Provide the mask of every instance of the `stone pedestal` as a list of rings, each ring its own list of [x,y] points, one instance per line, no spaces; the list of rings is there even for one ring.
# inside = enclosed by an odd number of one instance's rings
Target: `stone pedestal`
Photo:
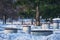
[[[30,35],[31,31],[31,26],[23,26],[23,30],[25,33],[29,33]]]

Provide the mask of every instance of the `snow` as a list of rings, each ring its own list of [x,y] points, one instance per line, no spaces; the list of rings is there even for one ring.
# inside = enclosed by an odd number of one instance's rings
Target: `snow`
[[[0,24],[0,28],[13,28],[22,29],[22,25],[18,25],[6,24],[2,24],[1,26]]]
[[[17,33],[9,33],[5,34],[3,31],[1,32],[0,33],[0,40],[60,40],[60,30],[55,31],[54,34],[47,36],[38,36],[30,34],[28,34],[24,32],[21,30],[22,31],[18,30],[21,32]],[[5,27],[9,27],[7,26],[12,27],[13,26],[13,28],[17,28],[15,27],[19,28],[20,25],[4,25],[0,25],[0,30],[1,30],[5,30],[1,28]],[[22,28],[21,27],[21,29],[22,29]]]
[[[48,35],[47,40],[60,40],[60,34],[53,34],[49,36]]]
[[[19,28],[21,26],[19,25],[0,25],[0,30],[1,28],[2,32],[0,32],[0,40],[44,40],[46,39],[45,36],[37,36],[23,32],[22,30],[18,30],[21,32],[17,33],[6,33],[8,34],[4,33],[4,28],[8,28],[7,27],[11,28],[11,27],[15,28]],[[21,27],[21,29],[22,29],[22,28]],[[2,31],[2,29],[3,29],[3,30]],[[41,39],[41,38],[42,38],[43,39]]]
[[[1,35],[0,33],[0,40],[45,40],[45,36],[41,36],[37,37],[39,36],[34,36],[29,34],[21,33],[12,33],[6,34],[2,33]]]
[[[21,33],[10,33],[6,34],[4,33],[0,33],[0,40],[60,40],[60,34],[54,34],[47,36],[36,36],[31,34]]]
[[[60,20],[60,18],[55,18],[52,20]]]

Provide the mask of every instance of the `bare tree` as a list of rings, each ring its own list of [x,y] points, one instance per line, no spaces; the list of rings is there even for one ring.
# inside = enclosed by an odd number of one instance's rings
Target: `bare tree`
[[[13,0],[0,0],[0,12],[1,16],[0,17],[2,17],[4,21],[5,24],[6,22],[6,18],[8,17],[12,17],[16,16],[16,12],[17,13],[15,9],[13,7],[13,3],[14,5]]]
[[[40,26],[40,16],[38,6],[37,4],[36,9],[36,26]]]
[[[36,4],[36,26],[40,26],[40,18],[39,7],[39,0],[35,0]]]

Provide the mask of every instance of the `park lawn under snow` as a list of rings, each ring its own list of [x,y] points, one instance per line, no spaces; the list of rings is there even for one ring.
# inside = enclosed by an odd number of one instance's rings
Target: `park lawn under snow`
[[[9,34],[0,33],[0,40],[60,40],[60,34],[54,34],[47,36],[37,36],[24,33],[7,33]]]
[[[60,31],[59,31],[55,34],[54,34],[47,36],[37,36],[25,33],[20,33],[22,32],[18,33],[10,33],[6,34],[4,33],[0,33],[0,40],[60,40],[60,32],[59,34]],[[2,25],[4,26],[2,28],[6,26],[7,25]],[[2,26],[1,24],[0,26]],[[11,24],[11,26],[12,26],[12,25]],[[14,25],[13,24],[13,26],[14,26]],[[8,27],[9,26],[7,26],[7,27]]]
[[[45,36],[36,36],[24,33],[12,33],[6,34],[2,33],[1,35],[0,33],[0,40],[44,40],[45,38]]]

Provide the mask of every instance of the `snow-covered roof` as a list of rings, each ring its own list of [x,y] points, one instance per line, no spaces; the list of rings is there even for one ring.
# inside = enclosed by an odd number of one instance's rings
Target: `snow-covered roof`
[[[60,18],[55,18],[52,20],[60,20]]]

